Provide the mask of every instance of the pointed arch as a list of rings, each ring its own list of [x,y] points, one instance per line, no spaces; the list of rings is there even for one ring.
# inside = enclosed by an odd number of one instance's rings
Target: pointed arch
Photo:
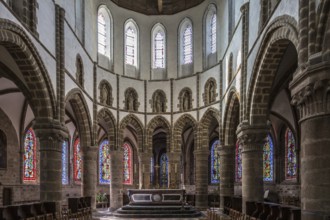
[[[191,127],[192,127],[194,132],[194,137],[196,141],[197,137],[197,122],[192,116],[188,114],[184,114],[176,121],[174,125],[173,136],[174,141],[173,142],[174,144],[170,150],[172,152],[177,152],[181,151],[182,137],[182,133],[186,128]],[[196,146],[196,142],[194,142],[195,144]]]
[[[78,128],[81,146],[84,151],[84,147],[93,146],[93,139],[90,112],[88,108],[88,106],[83,95],[79,89],[75,88],[68,92],[66,96],[65,103],[70,103],[75,113],[77,126]]]
[[[117,137],[116,120],[112,113],[109,109],[105,108],[103,108],[98,112],[97,116],[97,120],[98,124],[104,128],[107,134],[107,138],[109,142],[109,145],[110,149],[114,149],[117,144]]]
[[[171,141],[171,127],[169,122],[162,116],[159,115],[155,117],[148,123],[147,128],[147,150],[150,152],[152,152],[152,146],[153,146],[152,142],[153,132],[158,128],[162,128],[166,134],[167,138],[166,139],[167,143],[166,146],[168,151]]]
[[[209,150],[208,148],[210,140],[211,139],[212,139],[210,131],[212,125],[216,128],[220,129],[219,125],[220,119],[220,112],[216,109],[212,107],[210,109],[209,107],[205,113],[204,113],[202,118],[201,119],[198,124],[198,138],[199,144],[197,144],[197,148],[204,148],[205,150]],[[218,134],[219,136],[219,131],[220,130],[216,131]]]
[[[240,107],[239,96],[236,90],[237,89],[231,89],[230,93],[229,94],[225,109],[224,117],[223,130],[223,134],[221,138],[222,139],[224,144],[226,145],[230,145],[234,146],[237,140],[236,135],[236,133],[237,127],[239,123],[239,109]]]
[[[133,114],[129,114],[122,119],[120,123],[119,130],[120,134],[119,132],[118,146],[123,146],[124,142],[124,130],[129,126],[134,129],[135,133],[136,133],[138,146],[137,147],[138,152],[143,152],[144,148],[143,143],[144,132],[143,131],[144,128],[142,122]]]

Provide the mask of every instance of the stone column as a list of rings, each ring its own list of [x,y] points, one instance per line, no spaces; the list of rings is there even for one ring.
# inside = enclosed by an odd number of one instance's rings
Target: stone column
[[[140,178],[141,176],[140,183],[140,189],[149,189],[151,188],[150,184],[151,180],[150,181],[151,175],[151,154],[149,153],[143,153],[141,157],[140,170]],[[155,182],[157,181],[156,176],[155,174],[155,181]],[[154,169],[154,171],[156,174],[156,169]]]
[[[110,179],[111,177],[110,186],[110,211],[114,211],[123,206],[123,153],[122,151],[118,149],[119,150],[114,150],[110,152],[111,157],[110,162],[111,163],[110,168]]]
[[[235,172],[235,146],[233,145],[221,145],[218,151],[220,155],[221,166],[220,167],[220,210],[224,211],[224,197],[227,196],[234,196],[234,192]]]
[[[82,184],[83,184],[82,188],[83,196],[88,196],[92,198],[91,201],[91,205],[92,209],[96,209],[96,199],[95,195],[96,195],[97,174],[97,165],[98,163],[97,158],[98,150],[98,146],[90,146],[86,147],[82,146],[83,164],[83,169]]]
[[[196,174],[195,184],[196,190],[195,195],[196,193],[195,204],[196,208],[200,210],[204,210],[207,209],[208,205],[208,178],[209,174],[208,167],[208,162],[209,150],[207,149],[198,149],[194,151],[194,153],[196,162],[195,169],[195,176]]]
[[[172,188],[179,189],[181,180],[181,164],[180,157],[181,153],[179,152],[171,152],[169,155],[169,162],[170,164],[169,169],[170,167],[169,172],[170,176],[169,183],[170,188]]]
[[[320,56],[310,60],[310,66],[303,72],[299,74],[301,77],[295,79],[290,85],[292,96],[292,104],[297,107],[299,114],[300,122],[299,120],[301,134],[300,137],[300,159],[301,189],[301,200],[302,220],[323,220],[330,216],[330,89],[330,67],[329,63],[323,62],[320,57]]]
[[[264,192],[263,183],[263,146],[266,140],[269,129],[267,126],[257,126],[249,125],[244,123],[239,125],[237,132],[238,137],[240,144],[242,148],[242,167],[243,171],[242,176],[242,203],[243,213],[246,213],[246,201],[263,201],[263,190]]]
[[[35,124],[34,129],[38,138],[40,147],[40,200],[43,202],[49,201],[56,202],[57,211],[60,211],[61,206],[62,194],[62,146],[64,138],[68,135],[65,129],[58,121],[54,121],[47,119],[37,119]]]

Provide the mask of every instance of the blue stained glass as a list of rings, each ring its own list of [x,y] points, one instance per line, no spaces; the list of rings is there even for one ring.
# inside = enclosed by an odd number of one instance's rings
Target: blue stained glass
[[[110,184],[110,155],[109,142],[108,140],[104,140],[101,144],[99,148],[99,180],[100,184]]]
[[[64,141],[62,145],[62,183],[63,185],[67,185],[69,181],[68,180],[68,142],[66,141]]]
[[[288,128],[286,131],[286,136],[285,134],[286,142],[286,178],[289,179],[295,179],[297,176],[297,168],[298,166],[297,161],[296,144],[295,140],[294,135],[290,129]]]
[[[151,162],[150,166],[151,164],[150,169],[150,181],[151,185],[153,185],[154,175],[154,161],[152,156],[151,158]]]
[[[240,146],[239,148],[239,143],[237,140],[236,147],[236,181],[239,182],[242,180],[242,154]]]
[[[263,151],[264,151],[263,156],[263,177],[264,181],[273,181],[273,141],[270,135],[269,136],[268,134],[266,143],[264,144]]]
[[[211,149],[211,167],[210,171],[211,179],[211,183],[214,184],[220,183],[220,157],[218,153],[217,152],[217,148],[220,144],[220,142],[221,141],[217,140],[213,142]]]
[[[167,153],[163,153],[160,159],[160,186],[163,187],[167,187],[168,185],[168,158],[166,154]]]

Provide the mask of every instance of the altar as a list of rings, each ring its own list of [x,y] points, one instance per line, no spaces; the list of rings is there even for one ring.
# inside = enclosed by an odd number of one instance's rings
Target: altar
[[[132,205],[181,205],[184,203],[185,191],[184,189],[128,189],[128,194],[131,206]]]
[[[129,204],[122,207],[117,210],[113,213],[114,216],[124,218],[165,218],[186,218],[190,219],[193,218],[200,217],[202,214],[192,206],[185,203],[185,189],[128,189],[128,195],[130,200]]]

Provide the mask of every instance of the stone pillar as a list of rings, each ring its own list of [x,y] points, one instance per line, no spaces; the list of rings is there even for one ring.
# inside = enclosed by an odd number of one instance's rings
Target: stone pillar
[[[170,173],[169,184],[170,188],[179,189],[181,180],[181,162],[180,157],[181,153],[179,152],[171,152],[169,155],[169,165],[170,163],[169,169],[169,175]]]
[[[302,220],[323,220],[330,216],[330,93],[330,75],[330,63],[322,62],[320,58],[322,54],[310,60],[310,65],[305,71],[300,73],[301,77],[295,79],[290,83],[290,87],[293,99],[291,103],[297,107],[299,114],[300,122],[299,120],[301,134],[300,137],[300,156],[301,162],[300,166],[301,182],[301,200]]]
[[[84,147],[83,145],[82,149],[83,161],[83,169],[82,184],[83,184],[82,188],[83,196],[89,196],[92,198],[91,201],[91,205],[92,209],[96,209],[96,199],[95,195],[96,195],[97,174],[97,166],[98,162],[97,158],[98,150],[98,146],[92,146]]]
[[[67,136],[66,130],[64,128],[58,121],[54,121],[47,119],[37,119],[35,124],[34,129],[38,138],[40,147],[40,200],[43,202],[49,201],[58,203],[56,205],[57,211],[60,211],[61,207],[62,193],[62,146],[64,138]]]
[[[267,126],[257,126],[249,125],[244,123],[239,125],[237,132],[238,138],[240,142],[242,149],[242,167],[243,171],[242,176],[242,203],[243,213],[246,213],[246,201],[263,201],[263,195],[264,191],[263,184],[263,146],[266,140],[269,129]]]
[[[122,151],[118,149],[119,150],[114,150],[110,152],[111,157],[110,162],[111,162],[110,169],[110,179],[111,177],[110,186],[110,211],[114,211],[123,206],[123,153]]]
[[[152,158],[151,154],[147,153],[143,153],[141,157],[140,170],[140,178],[141,176],[140,183],[140,189],[150,189],[151,187],[150,183],[151,181],[151,156]],[[156,169],[154,169],[155,175],[155,182],[157,181],[156,176]]]
[[[200,210],[204,210],[207,209],[208,205],[208,178],[209,174],[208,167],[208,162],[209,150],[207,149],[198,149],[194,151],[194,153],[196,162],[195,169],[196,178],[195,181],[196,192],[195,203],[196,208]]]
[[[224,197],[227,196],[234,196],[234,192],[235,172],[235,145],[221,145],[218,151],[220,155],[221,166],[220,167],[220,210],[224,211]]]

